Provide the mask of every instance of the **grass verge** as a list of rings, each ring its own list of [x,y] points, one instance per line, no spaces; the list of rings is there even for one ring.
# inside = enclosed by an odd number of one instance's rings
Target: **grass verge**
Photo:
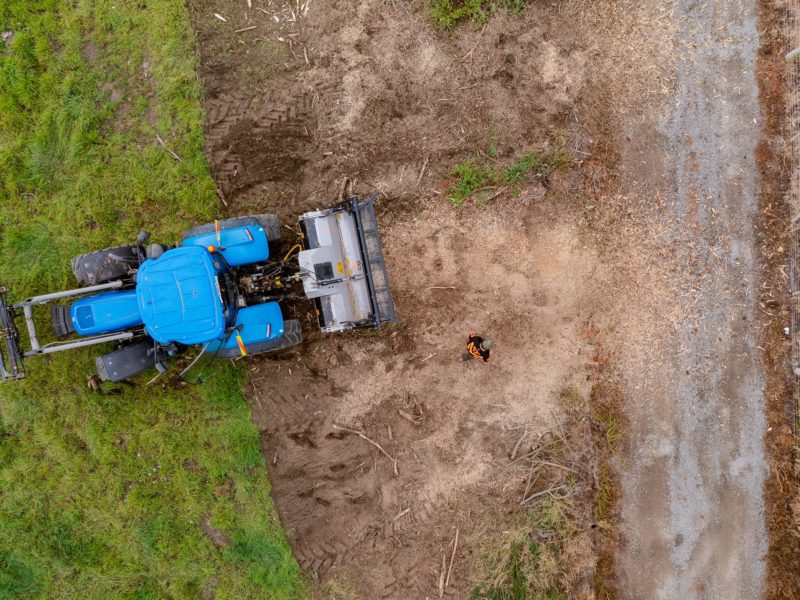
[[[533,150],[516,157],[510,164],[502,165],[493,157],[497,154],[491,145],[488,154],[488,159],[482,155],[471,157],[454,167],[451,173],[454,180],[449,190],[448,201],[456,207],[461,207],[470,198],[477,207],[483,207],[488,200],[507,190],[518,193],[520,186],[532,178],[546,183],[551,172],[566,170],[573,165],[572,155],[566,149],[550,150]]]
[[[618,502],[617,482],[609,461],[611,451],[606,422],[600,415],[611,415],[622,433],[624,420],[617,410],[617,397],[604,381],[595,384],[588,399],[575,387],[561,389],[559,416],[552,429],[535,435],[524,432],[513,445],[509,469],[516,470],[514,482],[522,482],[519,491],[519,508],[511,513],[509,520],[498,523],[481,540],[480,559],[474,570],[478,575],[470,600],[565,600],[569,598],[612,597],[613,561],[609,562],[607,542],[613,534]]]
[[[594,504],[595,519],[599,529],[595,544],[597,560],[593,581],[595,596],[598,600],[612,600],[620,595],[616,584],[615,553],[620,541],[616,524],[619,518],[620,486],[619,478],[614,465],[614,461],[626,437],[627,421],[622,409],[623,398],[621,392],[613,383],[613,378],[599,380],[593,385],[589,401],[589,405],[592,416],[592,431],[597,453],[598,466]]]
[[[516,12],[522,12],[527,5],[527,0],[431,0],[430,16],[436,28],[443,29],[450,29],[462,22],[469,21],[479,27],[485,25],[491,14],[501,9],[510,10]]]
[[[588,399],[575,387],[561,389],[559,417],[551,430],[530,435],[525,431],[513,446],[509,468],[515,471],[514,480],[519,486],[519,508],[511,512],[509,519],[488,528],[480,543],[483,548],[473,570],[477,575],[470,600],[561,600],[596,597],[607,599],[613,597],[613,556],[610,552],[619,500],[616,477],[610,462],[613,438],[618,445],[624,433],[624,420],[619,410],[619,396],[606,380],[595,383]],[[617,433],[609,437],[610,423],[615,423]]]
[[[471,600],[566,600],[568,596],[564,590],[562,578],[562,564],[566,550],[576,533],[576,523],[570,512],[571,508],[562,501],[554,499],[547,499],[539,504],[534,511],[519,515],[511,528],[506,527],[503,537],[485,559],[484,580],[475,587],[470,596]]]
[[[28,361],[30,378],[0,390],[0,598],[297,598],[304,586],[272,506],[258,434],[241,393],[239,372],[223,364],[207,386],[187,389],[170,385],[106,385],[98,394],[85,386],[96,351],[87,350]],[[85,251],[131,241],[142,227],[152,231],[156,240],[173,241],[187,224],[210,220],[218,208],[214,188],[202,152],[202,113],[192,33],[184,4],[178,0],[60,2],[56,0],[6,0],[0,13],[2,30],[11,33],[0,50],[0,256],[0,281],[11,288],[13,297],[73,286],[68,258]]]

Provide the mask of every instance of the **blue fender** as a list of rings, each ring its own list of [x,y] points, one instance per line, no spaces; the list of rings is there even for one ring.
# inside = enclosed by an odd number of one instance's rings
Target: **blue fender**
[[[248,225],[221,231],[219,242],[215,232],[191,237],[184,239],[182,243],[183,246],[221,247],[221,252],[228,264],[234,267],[264,261],[269,258],[269,248],[266,233],[261,225]]]
[[[239,309],[237,314],[236,325],[239,334],[245,347],[281,337],[284,333],[284,321],[281,309],[277,302],[271,302]],[[215,352],[219,350],[237,349],[238,343],[236,333],[219,342],[211,342],[205,352]]]

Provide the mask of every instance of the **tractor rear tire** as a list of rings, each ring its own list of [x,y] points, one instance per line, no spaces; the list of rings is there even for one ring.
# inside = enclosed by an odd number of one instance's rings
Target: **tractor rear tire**
[[[134,245],[114,247],[74,257],[71,261],[72,270],[81,287],[97,285],[116,280],[125,279],[130,276],[130,270],[138,268],[140,261],[139,249]],[[111,259],[110,255],[117,256],[120,260]]]
[[[264,229],[269,242],[275,242],[281,240],[281,222],[277,215],[273,214],[260,214],[255,216],[259,221]]]
[[[220,231],[251,225],[261,225],[264,229],[268,242],[275,242],[281,240],[281,223],[277,216],[273,214],[263,214],[250,216],[232,218],[219,221],[219,225]],[[216,232],[216,227],[214,223],[210,223],[204,225],[198,226],[184,232],[183,239]]]
[[[253,344],[246,345],[247,355],[253,355],[280,350],[303,343],[302,332],[299,320],[286,320],[284,323],[284,334],[280,337],[275,339]],[[225,349],[218,353],[218,358],[223,359],[236,358],[242,355],[238,347],[237,348]]]

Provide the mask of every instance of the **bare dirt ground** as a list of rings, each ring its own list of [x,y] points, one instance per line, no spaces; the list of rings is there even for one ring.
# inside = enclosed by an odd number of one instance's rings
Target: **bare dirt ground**
[[[275,212],[291,224],[299,212],[333,203],[342,176],[356,177],[358,192],[380,191],[380,219],[390,278],[402,326],[376,335],[319,336],[307,312],[303,347],[252,362],[251,401],[270,469],[275,502],[301,564],[316,578],[341,585],[364,598],[432,598],[456,527],[463,538],[447,597],[468,598],[491,533],[513,519],[524,482],[508,458],[523,426],[535,433],[554,427],[561,390],[572,387],[588,399],[592,385],[604,382],[623,391],[630,421],[629,443],[616,464],[623,476],[620,596],[635,598],[757,598],[763,581],[764,527],[763,372],[757,352],[754,295],[759,276],[750,226],[757,196],[754,150],[760,119],[754,78],[740,67],[755,62],[754,8],[749,3],[533,2],[523,14],[497,13],[482,29],[467,25],[451,33],[434,32],[422,6],[398,0],[307,2],[197,0],[189,3],[199,42],[207,110],[207,155],[230,213]],[[503,165],[527,149],[566,146],[576,159],[574,167],[544,180],[528,179],[514,198],[509,193],[483,207],[454,208],[446,202],[451,168],[472,152]],[[590,517],[571,551],[571,596],[589,598],[596,558],[603,544]],[[458,363],[467,333],[475,329],[498,341],[489,365]],[[397,460],[397,477],[389,460],[367,442],[333,426],[362,430]]]
[[[320,575],[335,575],[338,568],[368,597],[424,597],[435,593],[441,555],[452,539],[456,527],[461,527],[463,548],[473,548],[482,522],[488,523],[516,506],[524,482],[507,469],[508,457],[525,424],[538,434],[553,424],[550,410],[563,387],[573,386],[587,392],[587,379],[593,368],[593,348],[580,331],[592,314],[591,289],[603,270],[592,253],[581,248],[573,230],[543,213],[534,217],[550,221],[553,228],[540,239],[530,239],[526,230],[526,210],[500,218],[487,212],[459,219],[448,206],[437,206],[425,213],[426,220],[410,218],[390,227],[385,238],[398,308],[406,318],[403,329],[378,337],[347,336],[330,342],[315,341],[280,369],[293,369],[288,385],[285,377],[272,377],[272,363],[254,375],[259,423],[274,434],[265,436],[265,453],[274,461],[271,469],[276,500],[293,537],[301,564]],[[459,364],[465,331],[485,330],[500,341],[492,364]],[[394,477],[390,463],[362,440],[335,430],[335,423],[364,431],[398,460],[399,476]],[[476,229],[490,240],[479,258],[463,239]],[[470,579],[469,571],[460,566],[455,571],[458,590]],[[576,276],[566,283],[559,275],[565,268]],[[553,270],[539,266],[545,257]],[[400,411],[417,418],[412,424]]]

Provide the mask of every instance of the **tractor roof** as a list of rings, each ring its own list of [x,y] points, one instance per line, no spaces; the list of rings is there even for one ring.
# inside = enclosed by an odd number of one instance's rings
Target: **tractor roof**
[[[172,248],[157,259],[148,259],[140,267],[137,274],[137,301],[147,333],[156,341],[163,344],[174,342],[189,344],[205,343],[222,335],[225,326],[222,299],[213,258],[206,249],[198,246]]]

